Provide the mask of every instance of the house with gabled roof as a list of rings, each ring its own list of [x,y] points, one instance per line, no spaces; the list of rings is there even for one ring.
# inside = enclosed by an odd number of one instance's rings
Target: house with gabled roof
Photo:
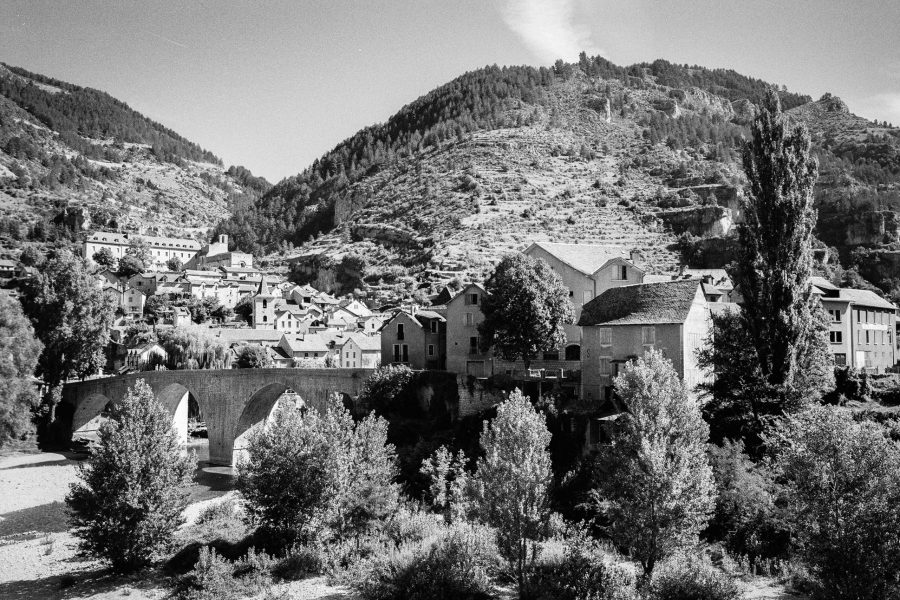
[[[427,310],[397,310],[380,328],[381,364],[404,364],[413,369],[427,369],[444,370],[446,363],[446,354],[447,334],[446,319],[438,313]]]
[[[576,358],[580,353],[581,331],[577,324],[583,306],[608,288],[640,283],[644,282],[645,270],[636,263],[638,253],[621,246],[607,245],[540,242],[534,242],[522,252],[529,257],[543,259],[558,274],[569,291],[569,297],[575,312],[575,324],[563,326],[567,341],[566,348],[557,350],[558,354]]]
[[[382,349],[380,335],[351,334],[336,348],[338,359],[337,366],[341,368],[376,368],[380,363]]]
[[[459,374],[470,375],[474,377],[487,377],[493,374],[493,355],[491,351],[482,351],[478,326],[484,319],[482,306],[486,291],[481,285],[473,283],[464,286],[446,305],[446,369]]]
[[[671,360],[677,373],[685,382],[690,390],[694,390],[699,383],[707,381],[710,375],[698,366],[696,354],[709,336],[711,325],[710,311],[699,279],[677,280],[609,288],[584,306],[578,323],[583,329],[582,354],[582,400],[597,401],[598,407],[612,401],[612,381],[626,361],[642,356],[648,349],[655,348]]]

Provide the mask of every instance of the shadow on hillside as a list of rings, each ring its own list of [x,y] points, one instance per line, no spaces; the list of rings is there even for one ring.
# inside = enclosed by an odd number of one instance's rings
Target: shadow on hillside
[[[0,523],[0,537],[34,531],[45,533],[63,532],[68,529],[66,506],[64,502],[53,502],[0,515],[3,519]],[[6,598],[1,593],[0,598]]]

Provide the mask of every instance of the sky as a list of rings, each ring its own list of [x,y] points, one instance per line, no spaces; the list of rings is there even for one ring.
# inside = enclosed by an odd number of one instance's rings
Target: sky
[[[220,156],[226,165],[241,164],[274,182],[305,169],[312,161],[361,128],[387,119],[405,104],[465,72],[491,64],[551,65],[558,57],[573,62],[582,49],[623,65],[663,58],[672,62],[732,69],[818,98],[827,91],[841,97],[856,114],[900,125],[900,3],[896,0],[692,0],[627,0],[619,2],[599,0],[332,0],[252,1],[218,0],[125,2],[109,0],[1,0],[0,5],[0,62],[104,91]]]

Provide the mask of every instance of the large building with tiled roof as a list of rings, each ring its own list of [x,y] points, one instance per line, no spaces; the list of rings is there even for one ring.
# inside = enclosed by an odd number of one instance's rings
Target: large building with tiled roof
[[[146,244],[150,251],[153,261],[152,265],[145,265],[147,269],[155,270],[164,269],[167,262],[172,258],[177,258],[182,264],[186,264],[194,258],[201,249],[200,243],[192,239],[167,237],[147,236],[128,233],[108,232],[91,232],[83,243],[83,254],[85,259],[92,262],[94,254],[105,248],[109,249],[117,260],[124,256],[130,244],[137,239]]]
[[[582,398],[589,401],[608,402],[612,397],[612,380],[626,361],[642,356],[650,347],[662,351],[691,390],[709,376],[697,364],[696,353],[709,335],[711,324],[710,312],[699,280],[694,278],[609,288],[584,306],[578,323],[583,329],[582,352]]]

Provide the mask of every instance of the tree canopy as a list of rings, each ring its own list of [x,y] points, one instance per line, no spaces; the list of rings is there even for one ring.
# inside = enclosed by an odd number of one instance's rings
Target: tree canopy
[[[29,321],[24,315],[20,303],[5,293],[0,293],[0,447],[12,440],[20,438],[31,430],[32,412],[38,403],[37,390],[33,377],[42,348]]]
[[[550,268],[545,261],[522,254],[514,254],[503,258],[485,283],[486,295],[481,306],[485,319],[479,326],[482,347],[493,349],[496,354],[506,360],[523,359],[526,365],[542,352],[560,348],[566,342],[562,325],[574,322],[574,310],[569,298],[569,293],[558,274]]]

